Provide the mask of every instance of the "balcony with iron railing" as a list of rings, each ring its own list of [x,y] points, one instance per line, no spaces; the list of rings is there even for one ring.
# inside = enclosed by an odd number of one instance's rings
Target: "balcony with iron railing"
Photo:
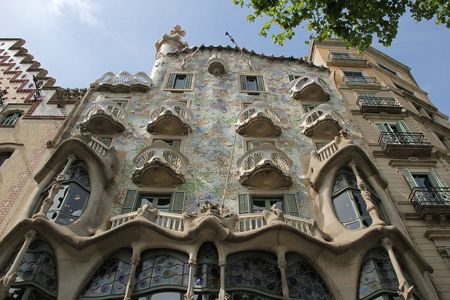
[[[282,151],[271,144],[267,143],[246,152],[237,162],[239,173],[239,180],[241,184],[245,186],[263,189],[286,188],[292,185],[292,179],[290,174],[290,170],[293,164],[291,159]]]
[[[310,101],[328,101],[330,98],[330,94],[327,85],[322,78],[315,77],[303,76],[292,81],[291,85],[290,92],[292,98],[298,100],[302,99],[306,99]]]
[[[324,138],[328,137],[331,138],[337,135],[342,128],[341,125],[342,119],[338,113],[331,106],[327,104],[321,104],[306,114],[303,118],[300,127],[301,132],[305,135],[309,137],[319,137]]]
[[[393,113],[400,113],[402,110],[402,108],[395,98],[389,97],[384,97],[369,95],[360,95],[357,100],[357,104],[360,108],[361,113],[376,113],[380,112]]]
[[[333,66],[363,67],[367,66],[368,61],[364,56],[345,52],[330,52],[328,56],[328,65]]]
[[[90,107],[86,115],[84,122],[81,123],[80,126],[81,131],[86,132],[93,134],[116,134],[125,131],[125,128],[127,116],[123,108],[114,102],[112,101],[107,100],[96,103]]]
[[[429,216],[450,216],[450,187],[423,187],[421,188],[414,188],[411,192],[409,198],[416,212],[420,217]]]
[[[169,99],[165,101],[160,105],[153,109],[150,113],[150,121],[147,126],[147,132],[154,134],[179,135],[186,134],[192,130],[190,126],[193,117],[193,113],[190,109],[183,105],[178,101]]]
[[[279,125],[280,121],[280,117],[278,115],[266,102],[262,101],[256,101],[251,105],[245,108],[238,116],[238,120],[237,125],[236,132],[243,136],[264,137],[276,137],[281,135],[282,131]]]
[[[413,156],[422,157],[426,157],[431,155],[433,147],[431,143],[426,139],[423,133],[405,132],[381,132],[379,139],[379,143],[383,151],[386,155],[395,156],[399,156],[408,157]]]
[[[348,87],[361,88],[374,89],[378,89],[382,86],[381,85],[377,79],[376,77],[358,76],[344,76],[343,79],[345,83]]]
[[[144,186],[165,187],[175,186],[184,183],[187,166],[189,162],[187,158],[177,149],[164,142],[165,141],[157,140],[150,146],[141,151],[136,157],[134,161],[135,166],[132,175],[132,179],[135,184]]]

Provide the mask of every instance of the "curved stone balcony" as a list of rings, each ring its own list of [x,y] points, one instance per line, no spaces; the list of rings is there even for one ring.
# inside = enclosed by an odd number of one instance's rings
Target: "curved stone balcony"
[[[237,125],[236,132],[243,136],[264,137],[276,137],[281,135],[282,131],[280,126],[277,125],[280,123],[280,118],[274,110],[268,105],[263,101],[256,101],[251,105],[244,109],[238,116],[238,120]]]
[[[178,101],[169,99],[165,101],[159,106],[153,109],[150,114],[150,121],[147,126],[147,132],[154,134],[179,135],[186,134],[192,130],[189,124],[193,118],[193,114],[191,110],[186,107],[182,105]]]
[[[255,188],[264,189],[280,189],[287,188],[292,185],[292,179],[290,174],[290,170],[293,164],[291,159],[282,151],[270,144],[264,144],[261,146],[253,149],[244,154],[237,162],[239,173],[239,180],[242,185]]]
[[[341,116],[333,110],[332,106],[325,104],[321,104],[311,111],[305,115],[301,124],[300,128],[302,133],[308,137],[312,137],[331,138],[337,135],[342,128],[341,126],[342,120]]]
[[[135,184],[144,186],[165,187],[175,186],[185,182],[186,169],[189,162],[187,158],[178,150],[161,140],[155,142],[150,146],[141,151],[134,160],[135,168],[132,174],[132,179]]]
[[[325,82],[321,79],[317,77],[311,77],[305,76],[296,79],[291,83],[291,87],[290,92],[292,98],[298,100],[302,99],[306,100],[315,101],[327,101],[331,98],[327,87]]]
[[[116,134],[125,131],[125,127],[126,123],[127,115],[124,109],[112,101],[103,101],[94,104],[88,111],[86,116],[85,121],[80,124],[81,131],[88,132],[94,134]]]
[[[149,91],[152,83],[152,81],[148,75],[143,72],[139,72],[133,75],[125,71],[115,74],[112,72],[107,72],[100,78],[90,85],[92,89],[93,88],[98,91],[125,92],[145,92]]]

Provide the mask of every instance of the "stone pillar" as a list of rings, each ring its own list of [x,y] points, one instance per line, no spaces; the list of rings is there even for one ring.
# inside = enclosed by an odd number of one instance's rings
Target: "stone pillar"
[[[67,162],[63,170],[56,178],[54,182],[51,187],[49,195],[44,199],[40,208],[39,212],[33,215],[33,218],[43,218],[47,219],[47,215],[48,211],[53,204],[53,200],[55,196],[59,191],[61,187],[62,182],[66,173],[73,163],[77,158],[74,154],[69,154]]]
[[[219,262],[220,272],[220,288],[218,298],[220,300],[224,300],[226,299],[225,284],[225,271],[226,263],[225,261],[221,261]]]
[[[140,261],[141,252],[140,251],[133,248],[133,253],[131,259],[131,268],[125,294],[124,296],[124,300],[131,300],[132,295],[134,288],[136,276],[136,271]]]
[[[289,290],[287,278],[286,269],[287,264],[283,252],[283,255],[278,257],[278,266],[280,270],[281,275],[282,287],[283,299],[289,299]]]
[[[188,286],[186,294],[184,295],[184,299],[187,300],[193,300],[194,298],[194,290],[193,292],[194,287],[194,283],[195,269],[197,265],[196,260],[195,260],[191,258],[189,260],[189,275]]]
[[[361,194],[366,204],[367,209],[370,216],[372,220],[372,225],[385,225],[384,221],[380,219],[377,209],[371,196],[371,194],[368,190],[366,185],[359,174],[356,167],[356,163],[352,160],[348,165],[350,166],[357,180],[357,185],[361,192]]]
[[[410,287],[404,276],[403,271],[402,271],[394,252],[393,249],[391,240],[386,237],[381,240],[382,247],[383,246],[384,247],[388,254],[392,265],[396,274],[399,284],[399,294],[401,299],[404,300],[408,300],[412,297],[413,286]]]
[[[9,289],[14,282],[17,276],[16,272],[23,259],[23,258],[27,251],[31,242],[36,238],[37,232],[34,230],[29,230],[25,235],[25,240],[22,246],[14,260],[13,263],[7,272],[0,280],[0,300],[6,299]]]

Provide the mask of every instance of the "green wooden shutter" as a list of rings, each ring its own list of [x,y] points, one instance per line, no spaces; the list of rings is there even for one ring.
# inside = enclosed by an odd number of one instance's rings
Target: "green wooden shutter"
[[[243,91],[247,90],[247,76],[244,75],[240,75],[240,89]]]
[[[171,212],[181,214],[183,211],[184,207],[184,203],[185,193],[183,192],[175,192],[172,194],[171,205]]]
[[[239,214],[251,213],[250,212],[250,198],[249,194],[239,194],[238,198],[239,200]]]
[[[408,127],[404,121],[402,120],[401,120],[396,123],[398,124],[396,124],[400,132],[410,132]]]
[[[131,212],[135,210],[135,204],[137,191],[135,190],[128,190],[126,194],[121,213],[123,214]]]
[[[402,169],[401,172],[411,189],[418,187],[417,183],[411,173],[408,169]]]
[[[289,75],[289,80],[292,81],[296,79],[294,75]]]
[[[257,83],[258,91],[265,91],[264,81],[262,76],[257,76]]]
[[[447,187],[447,185],[436,169],[432,168],[428,170],[430,171],[429,172],[428,175],[434,187]]]
[[[183,88],[187,89],[191,89],[192,87],[193,74],[186,74],[185,87]]]
[[[169,77],[166,84],[166,89],[173,89],[174,87],[176,75],[175,73],[171,73],[169,76]]]
[[[299,212],[296,197],[297,196],[293,193],[285,193],[283,197],[284,205],[283,205],[285,213],[292,216],[296,216],[299,217]]]

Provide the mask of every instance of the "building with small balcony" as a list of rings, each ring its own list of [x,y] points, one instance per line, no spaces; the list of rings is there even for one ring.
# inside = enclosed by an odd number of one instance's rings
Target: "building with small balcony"
[[[150,113],[150,121],[147,126],[147,131],[152,134],[173,135],[184,135],[192,130],[189,124],[192,120],[193,114],[191,110],[178,101],[169,99],[164,101],[161,105],[154,108]]]
[[[281,120],[275,110],[269,106],[266,102],[262,101],[256,101],[242,110],[239,114],[238,117],[236,132],[243,136],[266,137],[276,137],[281,135],[282,131],[280,124]]]
[[[377,96],[370,94],[365,94],[363,95],[359,95],[357,99],[357,104],[359,107],[361,113],[378,113],[383,112],[387,113],[396,114],[401,113],[402,109],[401,105],[398,102],[395,98],[391,97],[387,97]]]
[[[325,101],[329,100],[330,96],[328,91],[328,87],[322,78],[314,77],[303,76],[298,78],[297,78],[292,81],[291,86],[290,93],[292,98],[298,100],[303,99],[307,99],[313,101]]]
[[[386,155],[393,156],[402,156],[407,157],[416,156],[421,157],[426,156],[424,157],[430,156],[433,148],[433,146],[425,137],[424,133],[410,132],[381,132],[379,139],[379,143],[382,149]]]
[[[338,66],[345,67],[367,67],[368,63],[368,62],[367,58],[362,55],[357,54],[349,52],[338,52],[330,51],[328,57],[328,65]]]

